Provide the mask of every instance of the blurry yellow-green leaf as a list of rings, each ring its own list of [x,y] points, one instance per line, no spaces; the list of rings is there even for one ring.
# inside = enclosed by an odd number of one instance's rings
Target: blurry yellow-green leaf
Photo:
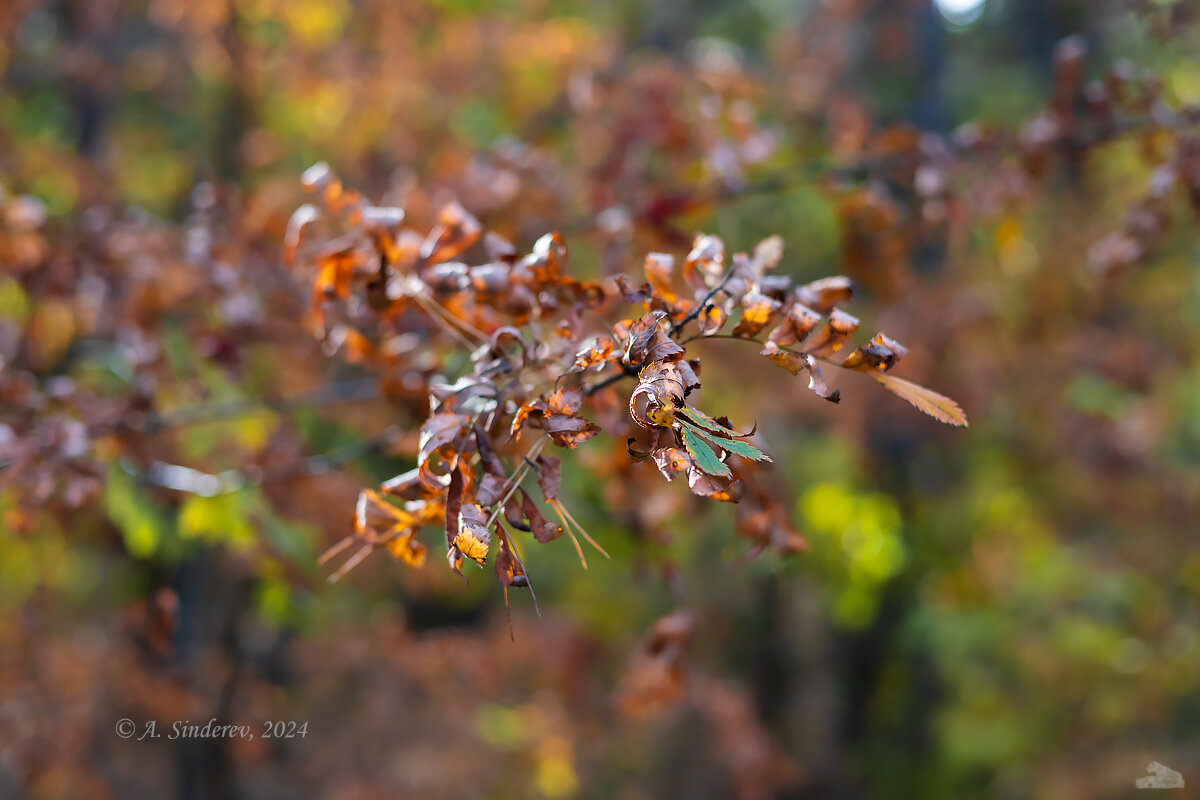
[[[132,478],[116,465],[109,468],[105,490],[105,506],[108,517],[121,532],[128,552],[136,558],[148,558],[157,552],[165,539],[167,526],[161,512],[153,501],[136,484]]]
[[[246,512],[238,492],[212,497],[189,496],[179,512],[178,525],[180,535],[186,539],[200,538],[210,542],[227,544],[236,548],[245,548],[255,541],[255,531],[246,518]]]
[[[0,316],[12,320],[19,324],[25,323],[28,313],[29,303],[25,292],[18,281],[12,278],[0,278]]]

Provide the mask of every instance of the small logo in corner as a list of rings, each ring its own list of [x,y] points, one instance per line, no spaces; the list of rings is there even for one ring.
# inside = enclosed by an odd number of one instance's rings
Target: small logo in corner
[[[1146,767],[1149,774],[1136,780],[1135,787],[1139,789],[1160,789],[1183,788],[1185,784],[1182,775],[1178,772],[1154,760]]]

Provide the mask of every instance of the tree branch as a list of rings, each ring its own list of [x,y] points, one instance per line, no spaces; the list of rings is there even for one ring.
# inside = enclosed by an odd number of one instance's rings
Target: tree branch
[[[639,371],[630,365],[622,364],[622,371],[611,375],[586,389],[585,394],[590,397],[602,390],[628,377],[636,377]]]
[[[725,286],[732,277],[735,271],[733,267],[730,267],[716,287],[713,287],[699,303],[681,320],[671,326],[669,333],[672,336],[679,332],[687,323],[697,318],[709,302],[719,291],[723,290]]]

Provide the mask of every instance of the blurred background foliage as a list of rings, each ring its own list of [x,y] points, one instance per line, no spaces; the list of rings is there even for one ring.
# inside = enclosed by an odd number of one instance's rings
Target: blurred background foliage
[[[914,0],[576,2],[571,0],[9,0],[0,11],[0,346],[7,378],[0,441],[5,448],[35,419],[60,459],[36,483],[30,462],[8,457],[0,516],[0,797],[1007,797],[1124,797],[1152,759],[1200,780],[1200,253],[1188,203],[1172,199],[1153,251],[1113,278],[1096,270],[1097,246],[1146,192],[1155,168],[1155,136],[1118,137],[1035,179],[1015,177],[1023,154],[997,147],[950,176],[958,198],[939,228],[872,199],[870,187],[828,176],[870,154],[874,133],[898,122],[931,132],[1020,129],[1054,94],[1053,48],[1067,34],[1083,34],[1089,78],[1122,59],[1154,72],[1172,106],[1200,103],[1200,32],[1184,1]],[[696,507],[686,490],[657,481],[635,496],[578,468],[565,473],[566,504],[613,557],[581,568],[567,541],[528,554],[543,616],[514,594],[512,644],[499,591],[484,578],[463,586],[435,564],[419,572],[377,556],[331,587],[314,558],[348,529],[357,490],[410,468],[416,440],[413,415],[359,387],[368,371],[323,353],[304,328],[304,282],[281,266],[280,246],[303,168],[322,159],[369,196],[402,201],[415,221],[454,198],[523,247],[546,230],[563,229],[582,272],[638,271],[644,250],[679,248],[679,233],[714,232],[739,251],[774,233],[786,242],[783,270],[803,279],[849,273],[862,291],[849,308],[910,345],[909,372],[959,400],[972,419],[969,431],[946,430],[853,380],[835,408],[743,361],[734,343],[706,342],[704,404],[758,424],[808,552],[744,560],[728,508]],[[686,699],[638,707],[639,636],[681,604],[693,615]],[[212,716],[240,723],[309,719],[307,738],[275,742],[120,741],[111,730],[117,718],[205,721]],[[142,396],[147,423],[136,438],[98,425],[106,408]],[[578,459],[618,471],[624,444],[598,438]],[[85,396],[100,411],[90,419],[64,398]],[[184,470],[144,479],[153,463]]]

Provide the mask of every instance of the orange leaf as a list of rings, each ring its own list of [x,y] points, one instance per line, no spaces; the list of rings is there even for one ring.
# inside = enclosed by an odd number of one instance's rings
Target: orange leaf
[[[859,347],[848,356],[840,366],[862,372],[885,372],[891,369],[906,353],[906,348],[882,333],[878,333],[870,342]]]
[[[870,373],[872,377],[893,393],[905,400],[924,413],[944,423],[962,427],[968,427],[968,422],[965,414],[954,400],[912,382],[886,374]]]
[[[426,547],[414,537],[411,532],[407,535],[389,540],[385,546],[396,558],[409,565],[418,568],[424,565],[426,557]]]
[[[738,324],[732,332],[733,337],[754,338],[774,319],[782,304],[757,290],[753,290],[744,297],[742,316]]]
[[[488,553],[488,542],[484,540],[475,532],[464,528],[460,530],[455,540],[454,544],[462,555],[480,564],[484,562]]]
[[[485,523],[486,516],[481,507],[474,503],[464,503],[461,507],[458,530],[452,543],[453,548],[457,549],[460,554],[480,564],[484,563],[488,554],[489,545],[491,534]]]

